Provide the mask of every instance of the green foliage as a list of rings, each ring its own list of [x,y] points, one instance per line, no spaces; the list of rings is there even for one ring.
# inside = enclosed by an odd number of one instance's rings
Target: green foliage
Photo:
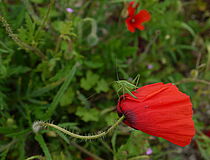
[[[45,142],[43,137],[41,136],[43,135],[37,134],[35,137],[35,138],[40,145],[46,157],[46,159],[51,160],[52,160],[52,158],[47,146]]]
[[[91,108],[78,107],[77,112],[76,110],[76,115],[80,117],[81,117],[82,120],[86,122],[91,121],[98,121],[99,119],[100,112],[94,108],[89,109]]]
[[[121,145],[118,150],[116,154],[117,159],[125,160],[130,158],[133,157],[144,154],[146,150],[149,146],[148,141],[145,141],[146,137],[146,136],[138,131],[133,131],[125,144]]]
[[[97,83],[97,85],[95,89],[97,93],[103,92],[107,92],[109,90],[109,86],[107,82],[103,79],[100,79]]]
[[[71,36],[69,37],[73,36],[76,37],[76,35],[73,31],[74,29],[72,21],[65,21],[67,22],[59,21],[55,21],[53,24],[53,26],[55,29],[56,30],[60,33],[62,38],[66,40],[70,40],[71,39],[67,36]]]
[[[105,117],[105,121],[106,121],[108,126],[110,126],[115,123],[115,122],[118,117],[119,116],[115,113],[111,112],[110,114]]]
[[[210,5],[204,0],[193,1],[175,0],[137,0],[140,4],[139,9],[147,9],[152,15],[152,20],[145,24],[145,30],[131,33],[126,29],[124,13],[127,7],[125,2],[130,2],[130,0],[102,0],[98,1],[68,0],[57,1],[51,0],[25,0],[17,1],[0,1],[0,136],[0,160],[28,159],[39,157],[44,160],[69,159],[78,160],[86,158],[93,154],[104,160],[109,160],[137,159],[146,153],[147,148],[152,148],[153,152],[150,158],[155,160],[160,159],[166,160],[171,159],[187,159],[196,157],[198,159],[209,159],[210,153],[209,137],[205,133],[209,131],[210,93],[209,89],[210,73],[210,39],[209,35],[210,21]],[[111,125],[119,118],[114,108],[117,104],[118,96],[111,86],[114,81],[118,81],[114,87],[119,95],[133,91],[136,87],[161,81],[165,83],[171,82],[177,84],[179,88],[190,96],[193,103],[195,126],[199,132],[188,147],[180,148],[160,138],[149,137],[139,131],[130,130],[124,125],[120,125],[117,130],[103,139],[96,141],[78,142],[78,146],[72,145],[74,141],[60,132],[46,130],[38,134],[33,133],[31,127],[34,121],[41,120],[49,120],[65,128],[86,134],[102,130]],[[135,82],[131,82],[137,73],[141,75],[141,80],[139,85]],[[65,8],[71,8],[75,11],[69,14]],[[84,150],[88,150],[88,154]]]
[[[88,71],[86,75],[86,78],[82,78],[80,82],[81,87],[86,90],[89,90],[94,87],[97,83],[99,79],[99,75],[95,74],[90,71]]]
[[[71,104],[73,101],[75,94],[73,89],[71,88],[69,88],[64,94],[61,98],[60,100],[60,104],[61,106],[65,106]]]
[[[82,78],[80,82],[80,85],[83,89],[87,90],[91,90],[89,89],[94,88],[97,93],[103,92],[107,92],[109,90],[109,86],[107,82],[103,79],[98,79],[100,78],[99,75],[95,74],[90,71],[88,71],[86,75],[86,78]]]
[[[43,31],[41,35],[40,33],[38,37],[36,37],[36,35],[37,27],[35,23],[32,21],[31,17],[27,14],[26,13],[25,22],[25,26],[21,26],[18,30],[18,35],[21,39],[23,41],[27,43],[27,44],[31,44],[32,46],[36,46],[40,43],[42,43],[41,41],[44,35]]]
[[[50,108],[49,108],[45,117],[46,117],[47,120],[50,116],[51,118],[51,116],[55,110],[58,104],[61,100],[61,99],[64,94],[64,93],[67,89],[69,85],[73,78],[76,71],[76,69],[78,65],[79,64],[75,64],[72,69],[70,72],[69,70],[69,72],[65,78],[66,78],[66,79],[61,87],[54,98],[52,103],[51,104]]]
[[[205,160],[208,160],[210,156],[210,147],[209,149],[210,142],[210,138],[202,134],[202,135],[198,137],[200,138],[196,141],[198,145],[200,152],[202,156]]]

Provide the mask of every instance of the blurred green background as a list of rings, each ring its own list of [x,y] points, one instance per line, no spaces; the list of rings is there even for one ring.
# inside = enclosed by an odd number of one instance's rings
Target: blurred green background
[[[153,17],[150,22],[145,23],[145,30],[131,33],[127,30],[125,23],[125,13],[128,0],[23,0],[0,0],[0,130],[0,160],[22,160],[26,159],[59,160],[89,160],[93,159],[100,160],[131,160],[146,159],[141,155],[146,155],[146,151],[151,148],[153,152],[149,155],[151,160],[210,160],[210,53],[210,0],[135,0],[140,3],[139,9],[147,9]],[[100,130],[104,130],[118,119],[115,107],[118,101],[118,97],[112,86],[112,82],[121,79],[132,81],[140,73],[140,86],[157,82],[171,82],[177,84],[180,90],[190,95],[193,103],[194,119],[197,133],[190,145],[182,148],[160,138],[150,136],[139,131],[134,130],[122,124],[111,134],[99,140],[87,141],[75,140],[53,129],[46,129],[34,134],[31,127],[34,121],[41,120],[52,122],[80,134],[95,133]],[[72,13],[67,11],[67,7],[73,9]]]

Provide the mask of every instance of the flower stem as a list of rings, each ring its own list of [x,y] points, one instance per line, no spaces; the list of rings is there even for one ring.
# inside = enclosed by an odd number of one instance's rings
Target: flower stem
[[[121,123],[125,117],[124,114],[120,119],[107,130],[98,134],[89,136],[85,136],[73,133],[65,129],[53,124],[44,122],[39,122],[39,125],[42,126],[47,127],[51,127],[57,129],[62,132],[70,136],[75,138],[87,140],[90,139],[96,139],[102,137],[106,135],[114,129],[120,124],[118,123]]]

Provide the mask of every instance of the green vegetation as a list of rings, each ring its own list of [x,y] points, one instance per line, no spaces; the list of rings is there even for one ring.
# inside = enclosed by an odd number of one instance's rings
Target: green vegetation
[[[33,159],[48,160],[84,160],[91,157],[97,160],[131,160],[148,159],[146,152],[149,147],[153,152],[149,157],[156,160],[210,159],[210,54],[210,3],[204,0],[193,0],[189,1],[179,0],[138,0],[141,9],[147,9],[152,15],[151,21],[145,23],[145,30],[132,33],[127,30],[125,23],[126,2],[131,0],[4,0],[0,0],[0,160],[29,160]],[[142,132],[132,129],[121,123],[115,131],[103,138],[91,141],[76,140],[56,130],[49,128],[42,130],[37,134],[32,131],[33,122],[39,120],[52,122],[71,131],[85,135],[89,133],[93,134],[104,130],[118,120],[118,116],[115,109],[118,99],[118,94],[114,91],[113,82],[119,80],[131,81],[140,73],[139,86],[159,82],[170,83],[176,83],[180,90],[191,96],[194,113],[193,117],[197,133],[190,145],[183,148],[172,144],[166,140],[148,135]],[[74,12],[67,11],[66,8],[72,8]]]

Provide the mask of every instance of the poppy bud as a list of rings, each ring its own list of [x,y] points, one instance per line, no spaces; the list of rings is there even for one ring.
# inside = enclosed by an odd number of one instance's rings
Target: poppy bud
[[[194,121],[193,123],[192,116],[193,113],[192,108],[192,104],[189,96],[179,91],[177,87],[170,83],[166,84],[160,83],[156,83],[154,84],[146,85],[132,92],[133,95],[137,97],[137,99],[126,93],[120,97],[117,107],[117,111],[119,115],[124,115],[125,117],[124,123],[133,128],[154,136],[161,137],[175,144],[183,147],[189,144],[192,138],[195,134]]]

